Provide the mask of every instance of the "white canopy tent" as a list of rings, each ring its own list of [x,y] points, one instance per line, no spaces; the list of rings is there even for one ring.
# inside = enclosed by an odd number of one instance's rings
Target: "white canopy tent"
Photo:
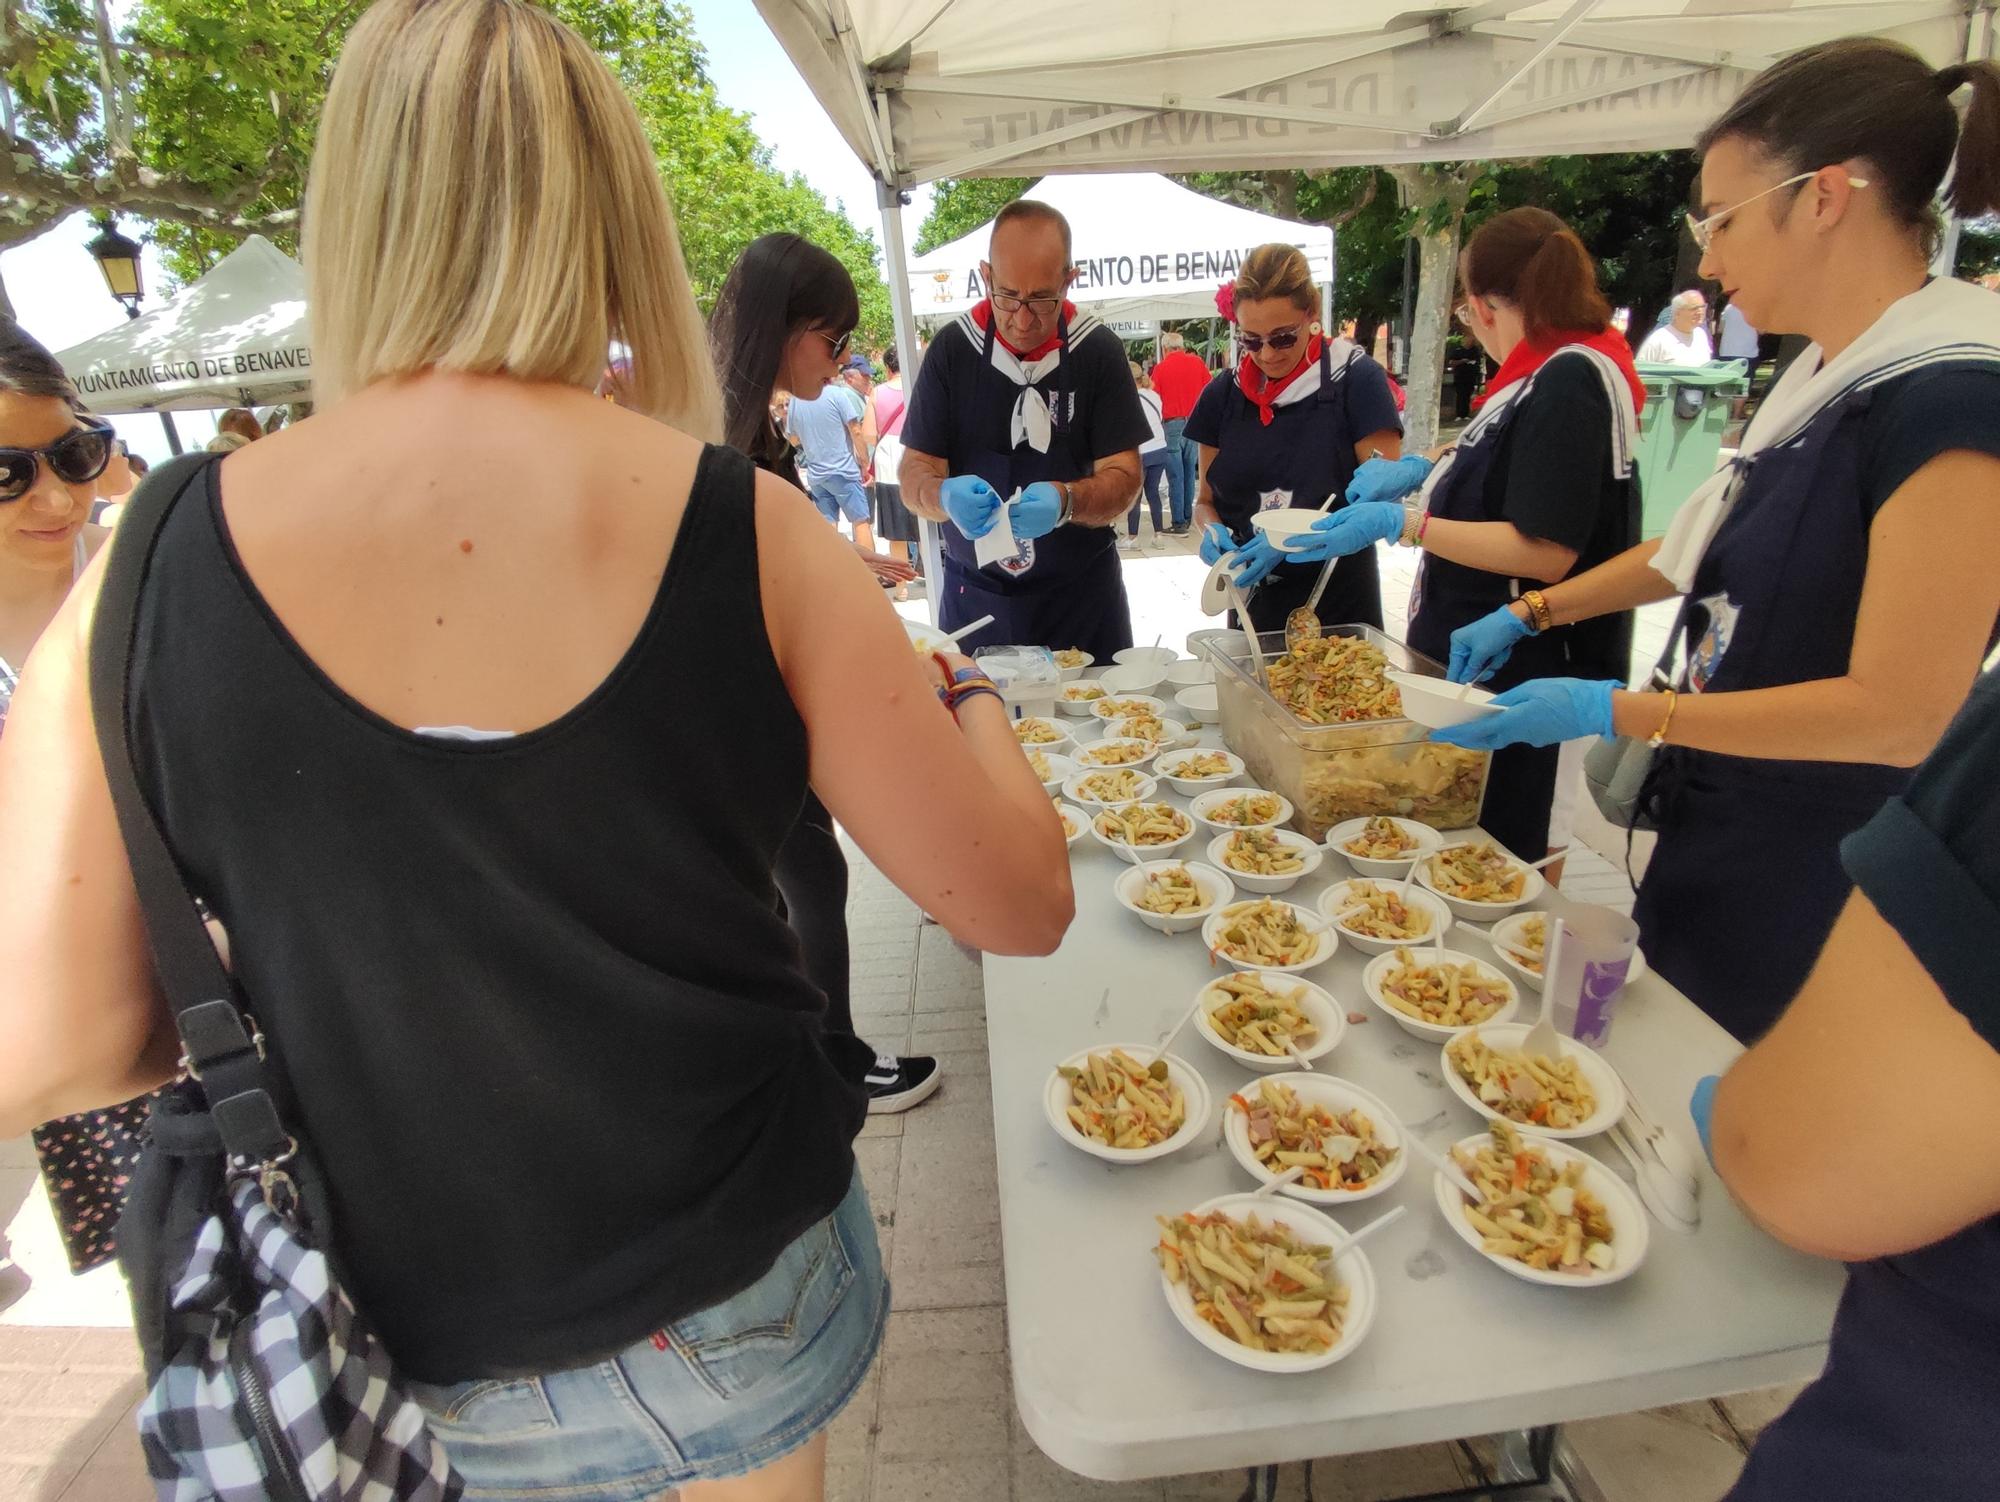
[[[1032,185],[1025,195],[1056,206],[1070,222],[1079,277],[1070,296],[1108,323],[1146,323],[1161,319],[1215,316],[1216,287],[1234,278],[1245,253],[1263,243],[1293,244],[1305,253],[1316,285],[1330,288],[1336,261],[1332,229],[1297,223],[1216,201],[1151,172],[1089,176],[1050,176]],[[910,261],[907,277],[912,305],[918,319],[940,319],[963,311],[985,295],[977,274],[991,236],[991,222]]]
[[[90,409],[101,414],[182,411],[271,404],[308,397],[312,381],[303,268],[264,238],[253,235],[167,304],[61,352],[58,357]]]

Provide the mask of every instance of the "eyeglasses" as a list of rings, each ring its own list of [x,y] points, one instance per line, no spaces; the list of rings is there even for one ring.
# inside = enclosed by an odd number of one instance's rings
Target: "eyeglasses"
[[[1238,329],[1237,340],[1243,349],[1252,354],[1258,353],[1267,345],[1278,352],[1292,349],[1300,340],[1304,326],[1300,324],[1262,336],[1247,334]]]
[[[1709,252],[1714,234],[1726,226],[1723,222],[1741,208],[1786,188],[1793,187],[1815,178],[1823,168],[1798,174],[1704,218],[1698,220],[1690,213],[1684,216],[1690,234],[1698,248],[1704,253]],[[1870,186],[1870,180],[1849,176],[1846,180],[1850,188],[1863,189]]]
[[[990,290],[989,299],[993,308],[1002,312],[1015,312],[1024,308],[1038,316],[1047,316],[1056,312],[1061,307],[1062,299],[1056,296],[1036,297],[1022,297]]]
[[[844,356],[847,352],[853,336],[853,330],[849,330],[836,338],[821,331],[815,330],[819,337],[826,341],[830,347],[833,358],[837,360]]]
[[[78,485],[94,481],[104,472],[112,456],[115,431],[108,426],[87,426],[76,428],[42,449],[0,447],[0,503],[18,501],[34,487],[39,463],[46,462],[52,473],[65,484]]]

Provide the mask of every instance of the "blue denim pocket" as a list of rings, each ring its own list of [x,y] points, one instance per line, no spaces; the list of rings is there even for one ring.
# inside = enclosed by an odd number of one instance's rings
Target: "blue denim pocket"
[[[816,1223],[786,1247],[766,1274],[735,1296],[670,1325],[666,1332],[671,1345],[697,1377],[720,1397],[743,1395],[779,1369],[819,1333],[855,1279],[855,1259],[832,1215]]]
[[[449,1444],[466,1437],[482,1441],[497,1441],[556,1429],[557,1421],[541,1378],[478,1379],[442,1387],[413,1382],[408,1384],[412,1396],[426,1409],[431,1424]]]

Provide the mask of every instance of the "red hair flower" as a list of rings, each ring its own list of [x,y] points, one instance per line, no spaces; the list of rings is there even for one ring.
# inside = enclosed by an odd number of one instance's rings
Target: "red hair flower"
[[[1234,323],[1235,287],[1233,281],[1220,284],[1215,294],[1215,304],[1221,317],[1230,322]]]

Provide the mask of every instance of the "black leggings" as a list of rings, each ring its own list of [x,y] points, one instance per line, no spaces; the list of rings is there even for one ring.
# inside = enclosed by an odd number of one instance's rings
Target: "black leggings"
[[[851,1012],[849,946],[846,919],[848,868],[828,809],[809,788],[798,822],[778,852],[773,871],[789,921],[800,942],[807,976],[827,997],[824,1026],[829,1051],[843,1075],[858,1082],[874,1063],[875,1050],[856,1036]]]

